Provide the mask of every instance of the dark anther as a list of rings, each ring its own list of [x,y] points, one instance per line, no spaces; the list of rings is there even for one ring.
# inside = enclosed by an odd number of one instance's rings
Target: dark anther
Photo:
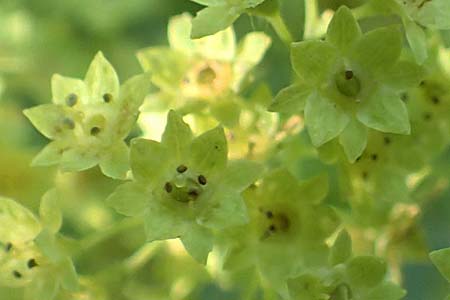
[[[188,193],[189,196],[195,200],[199,195],[198,191],[196,190],[190,190]]]
[[[400,96],[400,97],[403,102],[407,102],[409,98],[409,95],[405,92],[404,94],[403,92]]]
[[[368,172],[364,171],[362,174],[362,178],[365,180],[367,180],[368,176]]]
[[[362,156],[362,155],[358,157],[355,162],[359,162],[361,160]]]
[[[31,269],[38,266],[38,265],[35,259],[33,258],[31,259],[29,259],[27,263],[28,268]]]
[[[277,230],[276,229],[275,225],[270,225],[269,227],[269,231],[273,232]]]
[[[432,116],[430,113],[425,113],[423,116],[424,120],[428,121],[431,120]]]
[[[8,242],[5,247],[5,251],[8,252],[12,249],[13,246],[12,243],[10,243]]]
[[[349,70],[345,71],[345,78],[348,80],[352,79],[354,75],[353,71]]]
[[[388,137],[384,137],[384,143],[385,145],[389,145],[391,143],[391,139]]]
[[[70,94],[66,97],[66,103],[69,107],[73,107],[75,104],[76,106],[76,104],[78,100],[78,96],[76,94],[72,93]]]
[[[70,118],[64,118],[63,121],[63,123],[68,129],[73,130],[75,127],[75,125],[74,121]]]
[[[166,182],[164,186],[165,191],[168,193],[170,193],[173,189],[173,187],[171,183],[170,182]]]
[[[272,211],[267,211],[266,213],[266,217],[270,219],[273,218],[273,214]]]
[[[185,173],[183,172],[187,171],[188,168],[184,165],[179,165],[181,166],[178,166],[176,170],[177,170],[178,173]]]
[[[378,159],[378,155],[376,154],[372,154],[371,157],[372,160],[375,161]]]
[[[13,275],[15,278],[19,278],[18,279],[22,277],[22,274],[19,272],[15,270],[13,271]]]
[[[433,104],[439,104],[440,103],[440,99],[436,96],[433,96],[431,100],[432,100]]]
[[[95,136],[100,133],[101,129],[98,127],[92,127],[90,131],[90,134],[93,136]]]
[[[206,176],[200,175],[198,177],[198,182],[202,185],[206,185],[207,181],[208,180],[204,177]]]
[[[422,86],[423,86],[427,83],[424,81],[425,80],[421,81],[419,85]]]
[[[105,93],[103,96],[103,99],[105,103],[109,103],[113,100],[113,96],[109,93]]]

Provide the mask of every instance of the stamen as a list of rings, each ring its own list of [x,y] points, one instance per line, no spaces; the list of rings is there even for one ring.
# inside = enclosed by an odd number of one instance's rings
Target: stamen
[[[12,243],[8,242],[5,247],[5,251],[8,252],[12,249],[13,246]]]
[[[68,129],[73,130],[75,127],[75,125],[74,121],[70,118],[64,118],[63,121],[63,123]]]
[[[186,172],[188,168],[184,165],[179,165],[181,166],[178,166],[176,170],[177,170],[177,172],[181,174],[185,172],[185,170]]]
[[[273,214],[272,211],[267,211],[266,213],[266,217],[270,219],[273,218]]]
[[[352,79],[354,75],[353,71],[349,70],[345,71],[345,78],[348,80]]]
[[[19,272],[15,270],[13,272],[13,276],[18,279],[21,278],[22,278],[22,274]]]
[[[391,143],[391,139],[388,137],[384,137],[384,143],[385,145],[389,145]]]
[[[78,96],[76,94],[72,93],[70,94],[66,97],[66,102],[67,106],[72,107],[76,104],[78,100]]]
[[[173,187],[171,183],[170,182],[166,182],[164,186],[165,191],[168,193],[170,193],[173,189]]]
[[[35,259],[33,258],[29,260],[28,259],[27,265],[29,269],[31,269],[38,266],[38,265]]]
[[[113,96],[109,93],[105,93],[103,96],[103,99],[105,103],[109,103],[113,100]]]
[[[193,198],[194,201],[199,195],[198,191],[196,190],[190,190],[188,193],[189,197]]]
[[[376,154],[372,154],[371,157],[372,160],[375,161],[378,159],[378,155]]]
[[[90,131],[90,135],[93,136],[95,136],[99,134],[101,130],[99,127],[92,127]]]
[[[198,182],[202,185],[206,185],[207,183],[207,179],[204,177],[206,176],[200,175],[198,177]]]

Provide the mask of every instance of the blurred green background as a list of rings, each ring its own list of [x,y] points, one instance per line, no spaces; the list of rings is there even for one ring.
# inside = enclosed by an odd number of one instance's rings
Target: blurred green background
[[[69,191],[63,207],[67,213],[63,231],[73,238],[82,238],[106,227],[119,218],[114,212],[103,206],[102,201],[113,190],[117,183],[103,177],[95,169],[78,175],[57,175],[56,168],[29,168],[32,157],[48,142],[28,122],[20,112],[25,108],[47,102],[51,100],[50,81],[52,74],[57,73],[68,76],[82,78],[96,52],[101,50],[115,67],[122,82],[130,76],[142,72],[134,53],[141,48],[167,44],[166,28],[169,17],[187,11],[193,14],[202,7],[186,0],[1,0],[0,5],[0,78],[1,82],[0,111],[0,194],[13,198],[36,211],[41,195],[56,183]],[[258,19],[242,16],[235,24],[238,38],[251,31],[263,31],[272,36],[274,42],[260,68],[259,79],[268,82],[274,94],[283,86],[288,85],[291,77],[288,50],[277,38],[268,24]],[[448,293],[449,287],[434,267],[428,264],[404,265],[405,286],[409,293],[406,300],[441,299]],[[450,246],[450,190],[442,194],[430,200],[422,221],[431,250]],[[144,241],[138,230],[135,237],[127,237],[127,242],[119,245],[115,244],[101,243],[87,255],[76,260],[81,273],[91,273],[127,256]],[[212,284],[206,284],[193,290],[193,299],[235,299],[233,293],[224,291]],[[161,259],[160,264],[171,270],[189,274],[189,270],[199,268],[190,261],[181,265],[187,270],[177,270],[175,262],[168,263]],[[109,252],[112,257],[105,257],[101,247],[114,248]],[[164,283],[158,283],[158,278],[149,278],[153,285],[161,285],[161,289],[165,288]]]

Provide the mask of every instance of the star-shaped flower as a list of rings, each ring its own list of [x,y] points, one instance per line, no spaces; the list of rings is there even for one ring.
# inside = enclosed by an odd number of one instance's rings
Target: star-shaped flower
[[[90,168],[98,164],[105,175],[115,178],[124,178],[128,169],[128,148],[123,140],[129,133],[136,120],[139,108],[148,90],[149,80],[146,75],[139,75],[130,79],[120,87],[117,75],[110,63],[104,57],[100,51],[95,57],[89,68],[84,81],[55,74],[52,79],[53,104],[44,104],[24,110],[24,113],[41,133],[52,140],[35,158],[31,164],[36,165],[51,165],[58,164],[63,171],[78,171]]]
[[[358,300],[373,300],[377,299],[396,300],[402,299],[406,293],[403,289],[391,282],[385,279],[386,275],[386,263],[381,259],[374,256],[352,256],[352,250],[351,239],[346,231],[342,231],[339,235],[330,253],[330,263],[328,269],[322,269],[316,272],[306,272],[295,278],[288,281],[288,285],[291,299],[296,300],[324,300],[328,299],[345,300],[351,299]]]
[[[52,189],[44,195],[41,202],[39,220],[27,209],[13,200],[6,198],[0,198],[0,219],[2,226],[0,233],[0,283],[7,286],[16,287],[25,287],[25,300],[51,300],[56,296],[60,288],[74,291],[78,289],[78,281],[75,269],[69,256],[59,244],[59,240],[57,235],[62,223],[62,216],[57,207],[57,193]]]
[[[400,31],[393,27],[384,27],[362,34],[359,26],[348,7],[341,7],[336,13],[329,25],[325,41],[308,40],[292,44],[291,58],[294,69],[302,81],[283,90],[275,98],[269,109],[273,111],[294,113],[304,110],[306,127],[314,146],[318,147],[337,137],[349,160],[353,162],[360,156],[367,144],[367,127],[380,131],[401,134],[410,134],[410,126],[406,108],[400,97],[400,92],[419,83],[421,76],[421,68],[413,63],[400,59],[402,44]]]
[[[225,268],[233,270],[254,266],[270,286],[283,294],[287,278],[294,276],[301,270],[318,267],[322,265],[328,254],[328,249],[325,243],[325,239],[334,232],[339,223],[337,216],[331,208],[321,202],[327,193],[327,176],[320,176],[300,184],[291,174],[284,170],[277,170],[265,177],[259,186],[249,189],[245,194],[246,201],[249,208],[250,223],[235,229],[230,229],[230,233],[224,236],[230,245],[225,261]]]
[[[211,251],[215,232],[231,226],[245,224],[248,220],[247,211],[240,193],[259,177],[262,169],[259,164],[248,161],[227,161],[227,143],[222,127],[216,127],[194,138],[190,128],[175,111],[170,111],[161,143],[152,140],[138,139],[133,140],[131,148],[131,164],[134,180],[121,185],[106,201],[119,212],[129,216],[144,216],[148,241],[180,238],[187,251],[200,262],[205,263],[209,252]]]
[[[153,73],[152,82],[161,90],[157,93],[152,94],[142,108],[144,117],[158,110],[166,113],[167,106],[180,111],[184,114],[193,113],[203,123],[208,123],[211,118],[204,115],[210,115],[227,127],[232,127],[238,123],[241,109],[244,104],[238,95],[242,88],[250,79],[250,71],[260,62],[271,42],[268,36],[260,32],[254,32],[247,34],[237,46],[234,32],[231,27],[210,36],[195,40],[190,39],[189,32],[191,25],[191,16],[186,14],[170,18],[168,32],[169,47],[152,47],[139,51],[137,55],[144,70]],[[207,113],[203,113],[206,109]]]

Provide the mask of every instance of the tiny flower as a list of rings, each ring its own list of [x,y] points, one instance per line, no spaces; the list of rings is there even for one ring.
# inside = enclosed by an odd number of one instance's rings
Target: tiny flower
[[[352,256],[352,246],[350,237],[344,229],[338,236],[331,250],[331,257],[337,258],[336,254],[346,253],[337,260],[330,260],[329,266],[318,271],[306,272],[288,281],[288,285],[290,297],[294,300],[309,299],[357,300],[361,299],[375,299],[400,300],[405,296],[406,292],[398,286],[386,279],[386,265],[384,261],[377,257],[373,256]]]
[[[144,70],[152,72],[152,82],[161,89],[158,93],[151,95],[142,108],[144,112],[143,117],[149,116],[162,106],[169,106],[185,114],[194,113],[197,118],[198,123],[207,123],[212,117],[205,117],[204,110],[209,110],[209,114],[227,127],[232,127],[238,124],[241,110],[245,104],[238,94],[251,79],[250,72],[262,59],[271,42],[270,38],[262,32],[253,32],[246,35],[237,46],[234,30],[230,27],[211,36],[191,41],[189,34],[191,26],[191,15],[184,14],[170,19],[168,27],[168,38],[170,47],[152,47],[138,51],[137,56]]]
[[[281,293],[285,290],[286,280],[301,270],[305,270],[321,266],[329,253],[324,240],[334,232],[339,223],[337,216],[331,208],[321,203],[327,192],[327,177],[319,176],[301,184],[285,170],[277,170],[266,176],[256,188],[247,190],[245,195],[250,217],[250,223],[231,230],[225,237],[231,245],[225,261],[225,268],[234,270],[252,266],[255,266],[262,276],[270,285]]]
[[[131,164],[134,180],[121,185],[106,201],[119,212],[128,216],[144,215],[147,239],[149,241],[180,238],[188,253],[200,262],[205,263],[208,255],[212,248],[213,232],[235,225],[245,224],[248,220],[246,208],[240,193],[258,178],[262,170],[259,164],[248,161],[227,161],[227,144],[223,129],[219,126],[195,138],[189,127],[176,112],[170,110],[161,143],[152,140],[138,139],[133,140],[131,150]]]
[[[423,72],[420,67],[411,62],[400,59],[402,44],[400,31],[393,27],[382,27],[363,34],[357,22],[348,8],[342,6],[335,14],[329,25],[325,42],[312,40],[293,43],[291,49],[291,60],[294,69],[301,79],[300,83],[295,84],[281,91],[269,108],[270,111],[286,112],[294,114],[304,110],[305,124],[313,145],[318,147],[334,139],[338,138],[350,162],[354,162],[366,148],[368,127],[383,132],[401,134],[410,134],[410,126],[407,109],[400,97],[400,92],[419,83]]]
[[[56,192],[52,189],[43,196],[40,208],[40,220],[36,219],[29,210],[12,200],[5,198],[0,198],[0,222],[6,226],[0,232],[0,284],[12,287],[21,287],[25,288],[24,299],[28,300],[41,299],[52,300],[60,288],[75,291],[78,287],[78,282],[76,272],[70,258],[62,249],[55,234],[59,231],[62,220],[61,214],[57,207]]]
[[[63,171],[78,171],[90,168],[98,164],[105,175],[116,178],[124,178],[128,169],[128,148],[123,139],[127,137],[137,117],[138,109],[146,94],[148,82],[145,75],[135,76],[120,87],[116,72],[100,51],[95,57],[90,66],[84,80],[65,77],[57,74],[52,77],[52,85],[53,103],[38,106],[27,109],[23,112],[41,133],[52,140],[35,158],[31,164],[38,166],[42,166],[58,164]]]

